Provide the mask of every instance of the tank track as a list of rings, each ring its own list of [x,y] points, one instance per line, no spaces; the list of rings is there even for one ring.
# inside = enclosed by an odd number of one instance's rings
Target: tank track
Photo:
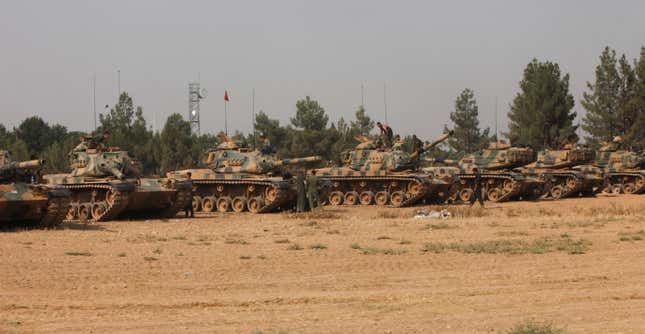
[[[611,182],[613,187],[616,183],[613,182],[614,178],[618,178],[622,179],[626,178],[633,178],[633,181],[628,183],[633,183],[635,187],[631,194],[638,194],[645,193],[645,171],[637,171],[633,172],[608,172]],[[620,183],[624,186],[625,182]]]
[[[501,196],[494,202],[504,202],[508,201],[521,194],[522,190],[522,183],[524,180],[517,177],[511,173],[503,173],[497,174],[485,173],[481,173],[482,184],[483,183],[490,179],[507,181],[508,180],[512,181],[512,185],[511,189],[506,189],[497,187],[501,192]],[[476,175],[472,174],[458,174],[459,178],[463,180],[474,180]]]
[[[394,181],[415,182],[420,185],[419,190],[414,196],[409,196],[399,205],[393,205],[396,207],[404,207],[413,205],[419,202],[423,199],[429,196],[432,188],[432,185],[427,175],[417,176],[410,175],[412,176],[321,176],[320,178],[324,180],[328,180],[332,182],[346,182],[375,181],[390,182]]]
[[[47,204],[46,212],[44,216],[40,221],[38,225],[45,228],[52,228],[59,225],[63,222],[65,218],[70,204],[70,200],[69,195],[65,197],[54,197],[49,200]]]
[[[288,204],[292,199],[294,197],[289,195],[289,187],[280,187],[280,182],[278,182],[267,180],[246,180],[242,179],[238,180],[227,180],[223,179],[203,180],[195,179],[191,181],[198,189],[200,185],[216,185],[220,184],[229,185],[252,185],[261,186],[265,188],[273,188],[277,189],[274,201],[268,202],[264,195],[266,192],[262,190],[262,197],[264,200],[264,205],[258,209],[257,213],[266,213],[271,212],[283,205]],[[199,194],[199,191],[195,192]]]
[[[128,204],[128,199],[130,192],[117,189],[115,186],[108,184],[84,184],[74,185],[64,184],[63,187],[69,190],[73,193],[80,191],[91,191],[94,189],[99,189],[107,191],[110,190],[115,190],[115,197],[112,205],[108,207],[106,211],[97,219],[91,218],[87,220],[91,222],[113,220],[119,216],[119,214],[125,210]],[[68,219],[64,222],[71,222],[78,221],[78,219]]]
[[[561,186],[561,192],[559,195],[555,195],[551,194],[551,198],[556,199],[567,198],[577,194],[584,191],[585,181],[585,177],[581,173],[566,171],[568,172],[562,172],[548,171],[543,173],[555,179],[555,182],[552,181],[552,185],[550,189],[546,189],[543,197],[548,196],[551,192],[552,189],[556,186]],[[567,181],[571,179],[575,180],[573,184],[572,184]]]

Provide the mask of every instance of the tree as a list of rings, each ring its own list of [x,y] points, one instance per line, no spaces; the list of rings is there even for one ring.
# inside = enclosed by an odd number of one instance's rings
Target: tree
[[[192,167],[193,160],[191,147],[192,143],[190,123],[184,120],[180,114],[174,113],[168,117],[160,136],[159,143],[161,147],[160,166],[162,173],[183,168],[187,168]]]
[[[634,67],[634,72],[636,80],[634,92],[635,92],[635,112],[636,112],[634,125],[629,133],[629,138],[634,146],[638,146],[640,148],[645,148],[645,47],[642,46],[639,57],[635,62]]]
[[[142,106],[134,107],[133,100],[126,91],[119,96],[119,102],[106,114],[100,114],[100,126],[97,132],[101,133],[105,131],[110,131],[110,138],[107,144],[111,146],[117,146],[126,151],[128,151],[136,157],[141,163],[144,173],[154,170],[156,167],[149,143],[152,139],[153,135],[151,131],[147,129]]]
[[[569,74],[562,76],[558,64],[547,61],[543,63],[534,58],[524,70],[523,78],[520,82],[520,91],[514,99],[509,114],[509,132],[505,135],[515,144],[529,145],[538,149],[547,148],[558,148],[566,140],[572,141],[577,139],[576,132],[577,126],[572,125],[576,115],[572,110],[574,103],[573,97],[569,92]]]
[[[294,127],[302,129],[306,131],[315,130],[322,130],[326,128],[328,121],[328,117],[325,113],[325,109],[321,107],[317,101],[311,99],[307,95],[304,100],[297,101],[296,106],[296,113],[295,117],[291,118],[291,122]]]
[[[354,135],[358,135],[356,134],[367,136],[373,130],[375,126],[375,122],[368,116],[363,106],[361,104],[355,113],[356,120],[351,123],[351,130]]]
[[[277,149],[279,155],[288,154],[289,136],[288,130],[280,126],[279,120],[270,118],[265,112],[261,111],[256,115],[255,122],[255,128],[259,135],[268,139],[272,145]],[[258,146],[262,143],[258,141]]]
[[[31,154],[37,154],[45,150],[45,149],[55,138],[52,137],[51,128],[43,119],[37,116],[25,118],[15,130],[16,136],[26,144],[28,152]],[[63,126],[58,126],[57,131],[63,131],[65,134],[66,130]]]
[[[489,130],[488,128],[483,131],[479,129],[478,108],[477,103],[475,99],[473,90],[467,88],[462,91],[455,101],[455,111],[450,113],[450,117],[453,123],[454,134],[449,140],[450,144],[456,151],[470,153],[479,149],[486,145],[489,138]]]
[[[618,108],[620,96],[621,84],[621,80],[617,67],[616,52],[608,47],[605,47],[600,57],[600,63],[595,69],[595,83],[586,82],[589,92],[585,92],[581,102],[587,113],[583,121],[582,127],[589,135],[588,140],[593,143],[603,140],[610,140],[615,136],[619,134],[617,127],[618,119]]]

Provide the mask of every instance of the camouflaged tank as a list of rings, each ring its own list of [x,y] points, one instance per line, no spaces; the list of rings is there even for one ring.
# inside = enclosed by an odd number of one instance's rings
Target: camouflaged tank
[[[629,194],[634,194],[645,193],[645,154],[622,149],[622,138],[617,137],[611,142],[604,142],[597,154],[593,166],[602,170],[604,174],[605,184],[606,191],[615,192],[621,192]],[[592,168],[588,166],[583,166],[580,170],[593,172]]]
[[[231,211],[238,212],[264,213],[282,209],[289,209],[295,204],[297,197],[294,180],[281,176],[280,170],[283,166],[317,162],[322,158],[318,156],[290,159],[277,159],[271,154],[265,154],[257,150],[251,151],[247,148],[238,146],[230,137],[222,136],[222,142],[214,149],[207,152],[206,168],[174,171],[167,173],[168,179],[187,180],[190,172],[190,178],[193,184],[193,208],[197,211],[210,212],[214,211],[225,212]]]
[[[178,211],[184,209],[190,202],[191,183],[187,181],[181,181],[157,178],[139,178],[140,174],[137,161],[131,158],[127,152],[114,147],[105,149],[95,145],[85,145],[81,144],[71,152],[69,157],[72,171],[68,174],[53,174],[42,176],[48,184],[61,186],[71,191],[72,197],[66,216],[66,220],[95,221],[105,221],[124,216],[157,217],[165,218],[174,217]]]
[[[36,183],[39,177],[37,172],[41,169],[45,162],[44,160],[35,160],[20,162],[11,161],[8,151],[0,150],[0,222],[8,223],[35,224],[44,227],[51,227],[61,224],[66,214],[70,199],[70,193],[63,188]]]
[[[455,201],[469,202],[473,194],[475,178],[474,167],[479,171],[483,188],[486,192],[485,199],[496,202],[508,201],[519,197],[529,199],[535,198],[543,193],[544,182],[532,177],[528,177],[512,170],[535,161],[536,155],[533,149],[525,147],[514,147],[503,141],[491,142],[488,148],[467,155],[457,162],[453,160],[435,160],[435,165],[423,168],[425,172],[430,173],[441,174],[441,168],[444,174],[451,174],[458,173],[458,182],[451,190],[450,200]]]
[[[372,139],[361,136],[355,138],[361,142],[355,149],[344,153],[342,157],[343,166],[317,169],[317,174],[321,180],[329,182],[331,186],[327,200],[330,205],[353,205],[357,204],[368,205],[386,205],[390,204],[396,207],[409,206],[424,200],[442,196],[448,191],[450,184],[417,171],[421,154],[444,141],[452,135],[451,131],[443,135],[433,142],[424,146],[417,152],[409,153],[399,150],[379,147]]]
[[[559,150],[545,150],[538,153],[537,161],[519,168],[515,170],[520,172],[526,176],[539,179],[545,182],[545,186],[543,197],[549,197],[555,199],[563,198],[580,195],[589,196],[593,196],[597,190],[602,186],[603,178],[595,173],[582,172],[578,170],[570,169],[577,166],[591,163],[595,157],[595,152],[590,149],[579,147],[575,147],[571,144],[566,144]]]

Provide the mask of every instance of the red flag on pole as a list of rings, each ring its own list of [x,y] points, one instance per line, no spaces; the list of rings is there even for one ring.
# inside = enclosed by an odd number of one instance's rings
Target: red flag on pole
[[[229,101],[229,97],[227,92],[225,89],[224,100],[224,101],[228,102]]]

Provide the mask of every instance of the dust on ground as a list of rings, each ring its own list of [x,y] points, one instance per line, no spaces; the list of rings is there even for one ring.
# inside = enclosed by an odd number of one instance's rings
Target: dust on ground
[[[459,206],[448,207],[455,217],[448,220],[417,220],[410,218],[423,206],[401,209],[365,207],[326,208],[313,214],[218,214],[189,219],[118,221],[90,225],[68,224],[59,230],[0,231],[0,332],[153,332],[157,333],[194,332],[239,333],[497,333],[525,320],[549,321],[574,333],[636,333],[645,328],[645,266],[645,196],[604,197],[553,201],[489,204],[486,208]]]

